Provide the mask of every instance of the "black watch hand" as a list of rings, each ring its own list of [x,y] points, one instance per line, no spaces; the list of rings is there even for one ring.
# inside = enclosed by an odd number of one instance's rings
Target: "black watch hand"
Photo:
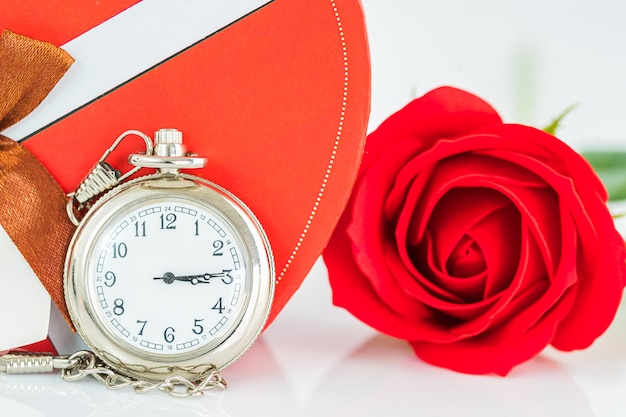
[[[231,270],[223,270],[222,272],[214,273],[208,273],[197,275],[181,276],[177,276],[170,272],[166,272],[162,277],[154,277],[153,280],[163,280],[166,284],[171,284],[175,281],[189,282],[193,285],[202,284],[209,284],[211,279],[216,278],[221,278],[225,284],[229,284],[233,282],[233,278],[230,274]]]

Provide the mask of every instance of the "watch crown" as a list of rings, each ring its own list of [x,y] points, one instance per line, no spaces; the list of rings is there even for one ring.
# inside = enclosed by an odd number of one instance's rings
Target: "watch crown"
[[[183,156],[185,153],[185,149],[182,143],[182,132],[176,129],[160,129],[155,132],[154,143],[155,144],[154,151],[154,155],[158,156],[173,157]]]
[[[176,129],[160,129],[155,132],[155,145],[162,144],[182,144],[182,132]]]

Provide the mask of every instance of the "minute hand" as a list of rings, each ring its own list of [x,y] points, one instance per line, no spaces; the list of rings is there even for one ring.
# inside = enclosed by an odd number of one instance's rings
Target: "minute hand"
[[[153,280],[163,280],[166,284],[171,284],[175,281],[189,282],[193,285],[202,284],[210,284],[212,278],[221,278],[223,283],[228,284],[232,283],[234,279],[230,274],[232,270],[223,270],[222,272],[212,273],[207,273],[196,275],[181,276],[177,276],[170,272],[165,273],[162,277],[154,277]]]

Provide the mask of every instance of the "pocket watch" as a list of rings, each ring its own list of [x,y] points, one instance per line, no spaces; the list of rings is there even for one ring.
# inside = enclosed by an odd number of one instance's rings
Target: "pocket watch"
[[[68,214],[78,227],[71,241],[66,258],[64,283],[66,304],[77,331],[100,364],[101,378],[115,381],[116,377],[140,390],[155,387],[168,390],[178,383],[192,388],[198,383],[208,385],[207,378],[215,382],[216,374],[235,360],[250,347],[265,325],[272,304],[274,285],[274,265],[269,241],[256,217],[238,198],[220,186],[201,178],[179,171],[206,166],[206,159],[187,154],[183,145],[181,131],[162,128],[155,133],[154,142],[140,131],[127,131],[118,138],[69,201]],[[130,155],[129,162],[136,167],[122,176],[104,160],[125,137],[139,135],[146,143],[146,153]],[[155,168],[158,172],[125,181],[140,168]],[[66,375],[70,380],[75,370],[70,370]]]

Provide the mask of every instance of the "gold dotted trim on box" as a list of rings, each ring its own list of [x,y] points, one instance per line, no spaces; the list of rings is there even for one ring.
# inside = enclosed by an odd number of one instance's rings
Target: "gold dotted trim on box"
[[[348,54],[345,35],[341,18],[335,0],[329,0],[336,19],[342,47],[344,71],[344,86],[342,100],[341,111],[336,135],[333,148],[322,183],[319,190],[316,200],[308,218],[305,226],[289,258],[276,279],[276,285],[279,284],[292,264],[304,241],[308,233],[319,208],[321,201],[326,189],[335,161],[338,148],[341,140],[345,119],[348,97],[349,75]]]

